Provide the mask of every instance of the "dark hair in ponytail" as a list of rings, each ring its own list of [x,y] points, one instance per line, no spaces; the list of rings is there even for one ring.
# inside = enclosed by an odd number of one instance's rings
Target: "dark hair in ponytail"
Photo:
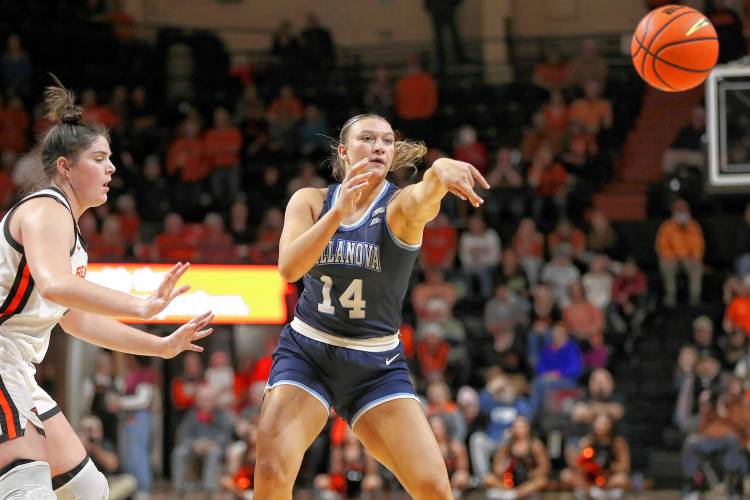
[[[75,96],[73,92],[64,87],[58,78],[51,74],[50,75],[56,85],[46,87],[44,94],[45,98],[46,116],[53,124],[41,141],[41,161],[45,176],[50,180],[54,178],[57,169],[56,162],[59,157],[68,157],[74,164],[81,151],[89,147],[98,137],[103,136],[109,141],[109,134],[106,128],[99,124],[92,124],[81,120],[83,109],[75,104]]]

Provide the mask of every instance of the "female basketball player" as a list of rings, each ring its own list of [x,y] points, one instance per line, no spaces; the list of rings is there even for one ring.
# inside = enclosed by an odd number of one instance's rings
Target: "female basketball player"
[[[280,245],[279,273],[291,283],[304,276],[304,291],[297,306],[294,319],[281,333],[261,413],[255,483],[257,497],[265,500],[292,499],[292,487],[304,453],[326,423],[330,405],[348,421],[368,452],[392,471],[413,498],[435,500],[452,498],[445,463],[415,394],[398,334],[401,318],[400,311],[425,224],[438,214],[441,200],[449,191],[477,207],[484,201],[472,190],[476,181],[489,188],[481,174],[469,164],[448,159],[439,159],[424,173],[423,181],[400,190],[385,179],[388,171],[412,165],[426,153],[425,146],[397,140],[389,123],[380,116],[368,114],[352,117],[342,129],[334,163],[334,176],[342,182],[327,189],[304,188],[296,192],[289,201]]]
[[[212,330],[204,328],[213,316],[209,313],[198,316],[164,339],[142,332],[105,316],[132,316],[148,318],[163,310],[175,297],[188,290],[185,286],[174,288],[188,264],[177,264],[166,275],[158,289],[145,300],[84,281],[87,259],[84,243],[77,228],[77,220],[86,209],[103,204],[107,199],[108,184],[115,169],[110,160],[111,154],[106,131],[101,127],[81,122],[81,108],[75,106],[73,94],[60,86],[47,88],[46,99],[50,119],[55,122],[41,143],[41,159],[48,186],[25,197],[10,210],[1,222],[3,235],[0,239],[0,294],[5,294],[0,309],[0,498],[39,499],[104,499],[108,497],[107,481],[87,456],[83,445],[56,403],[34,380],[34,363],[41,362],[48,347],[51,329],[58,323],[70,334],[105,348],[136,354],[172,357],[185,350],[203,350],[194,341],[210,334]]]

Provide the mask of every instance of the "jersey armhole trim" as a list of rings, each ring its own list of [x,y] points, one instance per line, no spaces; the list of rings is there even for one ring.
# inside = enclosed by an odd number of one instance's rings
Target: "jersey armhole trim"
[[[12,235],[9,227],[12,216],[17,208],[22,204],[32,199],[45,197],[53,199],[68,210],[72,218],[74,226],[74,241],[70,251],[70,257],[75,253],[77,243],[80,239],[82,245],[85,250],[86,243],[81,236],[74,216],[71,209],[57,197],[48,193],[37,193],[29,196],[23,199],[13,206],[5,217],[3,231],[5,238],[9,245],[21,254],[25,253],[24,248]],[[49,188],[57,191],[54,188]]]
[[[405,242],[393,233],[388,222],[386,212],[385,221],[385,225],[388,233],[392,241],[399,247],[405,250],[410,251],[416,251],[420,250],[422,244],[421,240],[418,244],[412,244]]]

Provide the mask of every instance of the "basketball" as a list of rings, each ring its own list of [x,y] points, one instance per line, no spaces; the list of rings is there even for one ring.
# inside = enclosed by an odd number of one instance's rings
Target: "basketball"
[[[668,5],[653,10],[642,19],[636,29],[631,42],[631,55],[633,64],[637,72],[649,85],[667,92],[679,92],[695,87],[702,83],[717,62],[719,45],[715,28],[703,14],[689,7],[677,5]]]

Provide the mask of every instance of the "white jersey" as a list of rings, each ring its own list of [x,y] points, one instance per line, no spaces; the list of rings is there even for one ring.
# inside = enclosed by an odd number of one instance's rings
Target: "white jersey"
[[[67,208],[73,216],[69,203],[62,191],[53,187],[31,193],[12,207],[1,221],[3,236],[0,241],[0,357],[4,360],[21,360],[29,363],[38,363],[42,361],[48,348],[51,331],[67,311],[65,307],[44,299],[35,287],[26,259],[23,246],[13,238],[10,232],[10,219],[19,205],[33,198],[46,197],[53,198]],[[85,245],[77,225],[73,217],[75,236],[73,245],[70,251],[72,273],[81,278],[85,277],[88,260]]]

